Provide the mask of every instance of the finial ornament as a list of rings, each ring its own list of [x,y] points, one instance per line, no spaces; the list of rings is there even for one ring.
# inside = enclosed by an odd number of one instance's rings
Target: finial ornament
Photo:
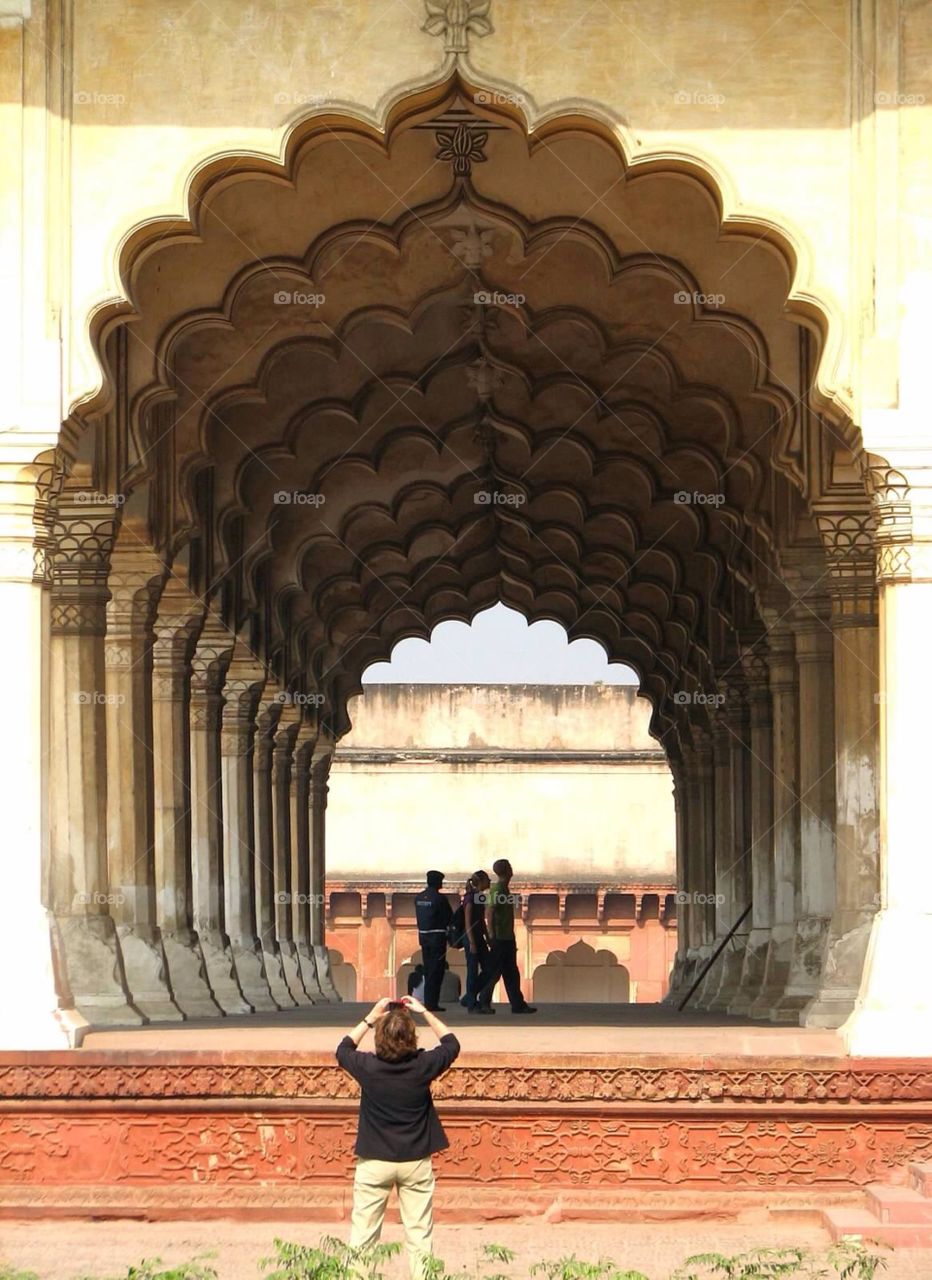
[[[459,55],[467,53],[470,33],[483,38],[494,30],[489,16],[492,0],[425,0],[427,18],[422,29],[432,35],[445,37],[445,52]]]

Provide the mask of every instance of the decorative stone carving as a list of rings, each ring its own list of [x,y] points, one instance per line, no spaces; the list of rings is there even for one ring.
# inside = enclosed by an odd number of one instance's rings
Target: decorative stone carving
[[[469,51],[469,36],[485,37],[494,31],[489,16],[492,0],[425,0],[427,18],[422,29],[434,36],[443,37],[445,51],[458,56]]]

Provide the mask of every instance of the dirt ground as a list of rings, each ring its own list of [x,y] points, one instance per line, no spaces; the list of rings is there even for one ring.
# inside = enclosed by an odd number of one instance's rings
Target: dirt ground
[[[322,1235],[341,1234],[341,1230],[289,1223],[191,1222],[172,1223],[37,1221],[0,1222],[0,1276],[3,1263],[37,1273],[41,1280],[73,1280],[85,1276],[108,1277],[125,1276],[129,1265],[158,1256],[168,1265],[208,1253],[222,1280],[260,1280],[259,1260],[270,1252],[274,1236],[306,1245],[318,1241]],[[827,1234],[816,1226],[797,1222],[755,1224],[681,1222],[658,1224],[546,1223],[539,1220],[469,1226],[439,1225],[434,1248],[450,1269],[470,1265],[484,1242],[504,1244],[517,1251],[519,1261],[509,1269],[515,1280],[525,1280],[531,1262],[573,1255],[589,1261],[608,1256],[619,1264],[645,1273],[652,1280],[665,1280],[689,1254],[711,1250],[732,1254],[756,1247],[797,1245],[818,1250],[830,1244]],[[890,1254],[883,1280],[931,1280],[932,1250],[905,1250]],[[386,1272],[394,1279],[408,1276],[404,1260],[397,1260]],[[400,1227],[387,1225],[384,1239],[400,1240]]]

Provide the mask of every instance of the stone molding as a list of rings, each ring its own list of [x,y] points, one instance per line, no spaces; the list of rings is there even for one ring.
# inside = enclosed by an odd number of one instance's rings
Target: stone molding
[[[466,1063],[455,1066],[435,1086],[435,1096],[446,1102],[499,1102],[516,1104],[657,1103],[674,1106],[780,1103],[791,1109],[932,1103],[932,1061],[909,1059],[765,1059],[749,1062],[748,1057],[686,1063],[674,1057],[643,1055],[621,1066],[615,1054],[571,1055],[571,1062],[558,1055],[543,1055],[522,1065],[477,1053]],[[194,1101],[269,1099],[353,1100],[359,1097],[357,1085],[334,1062],[330,1053],[216,1052],[146,1054],[146,1062],[132,1061],[133,1053],[86,1053],[76,1065],[73,1053],[34,1053],[26,1063],[21,1054],[0,1053],[0,1103],[64,1100],[119,1103],[179,1098]]]

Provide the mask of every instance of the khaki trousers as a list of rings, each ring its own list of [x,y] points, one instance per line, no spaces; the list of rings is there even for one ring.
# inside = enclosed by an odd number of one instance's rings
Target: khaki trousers
[[[369,1247],[379,1241],[387,1203],[392,1188],[397,1186],[400,1214],[408,1252],[412,1280],[422,1280],[426,1273],[426,1259],[432,1255],[433,1207],[434,1177],[431,1157],[420,1160],[396,1163],[386,1161],[359,1159],[356,1164],[350,1246],[357,1248]]]

